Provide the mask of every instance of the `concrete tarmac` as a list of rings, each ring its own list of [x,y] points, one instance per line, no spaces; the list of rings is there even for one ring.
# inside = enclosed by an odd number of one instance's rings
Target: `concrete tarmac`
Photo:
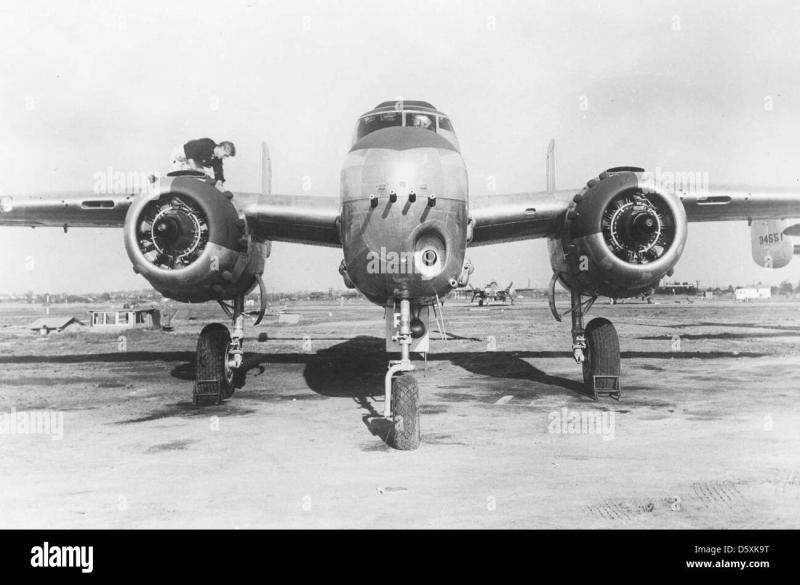
[[[446,304],[446,343],[435,331],[426,377],[418,372],[422,401],[422,446],[415,452],[394,451],[381,440],[382,382],[385,366],[382,309],[368,305],[296,303],[287,310],[301,315],[297,324],[280,324],[275,316],[246,332],[246,381],[224,405],[199,408],[191,404],[196,336],[204,323],[223,320],[212,307],[179,313],[175,332],[69,330],[41,338],[24,328],[28,314],[0,308],[0,409],[0,528],[800,528],[800,303],[675,302],[667,298],[659,304],[596,305],[588,317],[605,316],[617,325],[622,345],[623,399],[594,401],[583,392],[581,371],[571,358],[568,323],[554,323],[544,302],[523,301],[514,306]],[[54,417],[50,434],[25,432],[11,426],[44,411]],[[54,437],[60,414],[62,438]],[[256,340],[266,330],[269,341]]]

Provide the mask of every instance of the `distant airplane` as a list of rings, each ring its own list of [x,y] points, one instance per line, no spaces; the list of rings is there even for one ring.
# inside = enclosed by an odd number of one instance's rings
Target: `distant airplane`
[[[497,281],[493,281],[483,288],[475,287],[471,288],[473,293],[470,304],[477,298],[479,306],[493,302],[503,303],[508,302],[512,305],[514,304],[515,293],[512,282],[504,289],[500,289]]]
[[[384,415],[393,423],[389,444],[399,449],[415,449],[420,441],[418,385],[413,375],[412,351],[427,354],[429,347],[428,315],[454,288],[467,285],[470,265],[465,257],[467,247],[546,237],[553,271],[550,287],[551,311],[560,322],[553,295],[556,281],[570,292],[571,348],[589,393],[619,397],[620,352],[617,332],[609,320],[597,317],[584,327],[584,315],[598,297],[625,298],[650,294],[662,277],[671,275],[684,249],[689,221],[750,221],[754,238],[761,237],[756,261],[775,269],[786,259],[787,246],[771,254],[772,246],[785,244],[788,227],[774,233],[771,221],[800,216],[800,193],[796,187],[790,190],[712,187],[645,172],[642,168],[628,166],[611,168],[577,189],[555,190],[554,142],[548,147],[546,191],[469,197],[466,165],[450,118],[425,101],[388,101],[377,106],[357,119],[350,150],[343,163],[339,197],[270,194],[270,159],[264,146],[261,193],[221,193],[205,175],[188,172],[170,173],[142,192],[121,194],[88,192],[0,197],[0,226],[123,227],[126,250],[135,270],[167,298],[190,303],[217,300],[231,320],[232,332],[220,323],[208,324],[198,337],[194,403],[217,403],[233,395],[235,374],[243,372],[244,297],[258,285],[261,292],[261,317],[266,309],[266,293],[262,277],[272,240],[341,248],[344,254],[339,270],[347,286],[357,288],[372,302],[385,308],[387,351],[400,350],[400,359],[390,359],[384,382]],[[707,256],[725,253],[723,242]]]

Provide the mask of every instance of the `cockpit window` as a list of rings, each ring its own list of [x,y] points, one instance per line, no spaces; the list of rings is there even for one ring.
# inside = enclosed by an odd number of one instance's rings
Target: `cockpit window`
[[[430,130],[435,132],[436,130],[435,118],[431,115],[419,113],[407,112],[406,115],[406,127],[415,127]]]
[[[353,132],[353,144],[373,132],[386,128],[399,126],[421,128],[440,134],[458,149],[458,141],[452,123],[449,118],[435,112],[394,110],[366,115],[359,119]]]
[[[450,142],[457,148],[459,147],[458,139],[457,138],[452,124],[450,120],[444,116],[440,116],[438,120],[438,133],[445,138]]]
[[[360,119],[357,129],[356,139],[359,140],[365,136],[375,131],[380,129],[402,125],[402,114],[399,112],[389,112],[366,116]]]

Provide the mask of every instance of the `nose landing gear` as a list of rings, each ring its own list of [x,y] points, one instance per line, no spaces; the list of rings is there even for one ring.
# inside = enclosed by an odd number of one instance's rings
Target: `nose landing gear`
[[[384,417],[392,424],[387,442],[393,447],[399,450],[413,450],[419,447],[420,439],[419,391],[417,381],[411,373],[415,368],[410,358],[410,347],[412,343],[411,316],[410,300],[403,298],[400,302],[400,313],[398,333],[390,338],[401,346],[401,360],[390,360],[385,379]]]

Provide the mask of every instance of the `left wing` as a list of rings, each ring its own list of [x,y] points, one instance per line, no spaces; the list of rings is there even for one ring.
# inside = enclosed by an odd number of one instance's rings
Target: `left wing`
[[[730,221],[780,219],[800,216],[800,188],[769,188],[713,186],[700,191],[677,187],[674,192],[682,201],[689,222],[712,221]]]
[[[563,221],[563,216],[567,209],[572,198],[579,190],[567,190],[555,192],[523,193],[477,197],[470,198],[470,220],[472,224],[472,237],[470,245],[475,246],[552,236],[556,234]]]
[[[470,212],[473,234],[471,246],[555,236],[563,224],[564,216],[573,198],[581,189],[485,196],[472,199]],[[709,187],[700,191],[678,187],[672,191],[682,202],[689,222],[718,221],[744,221],[791,218],[800,217],[800,188],[788,188]]]

